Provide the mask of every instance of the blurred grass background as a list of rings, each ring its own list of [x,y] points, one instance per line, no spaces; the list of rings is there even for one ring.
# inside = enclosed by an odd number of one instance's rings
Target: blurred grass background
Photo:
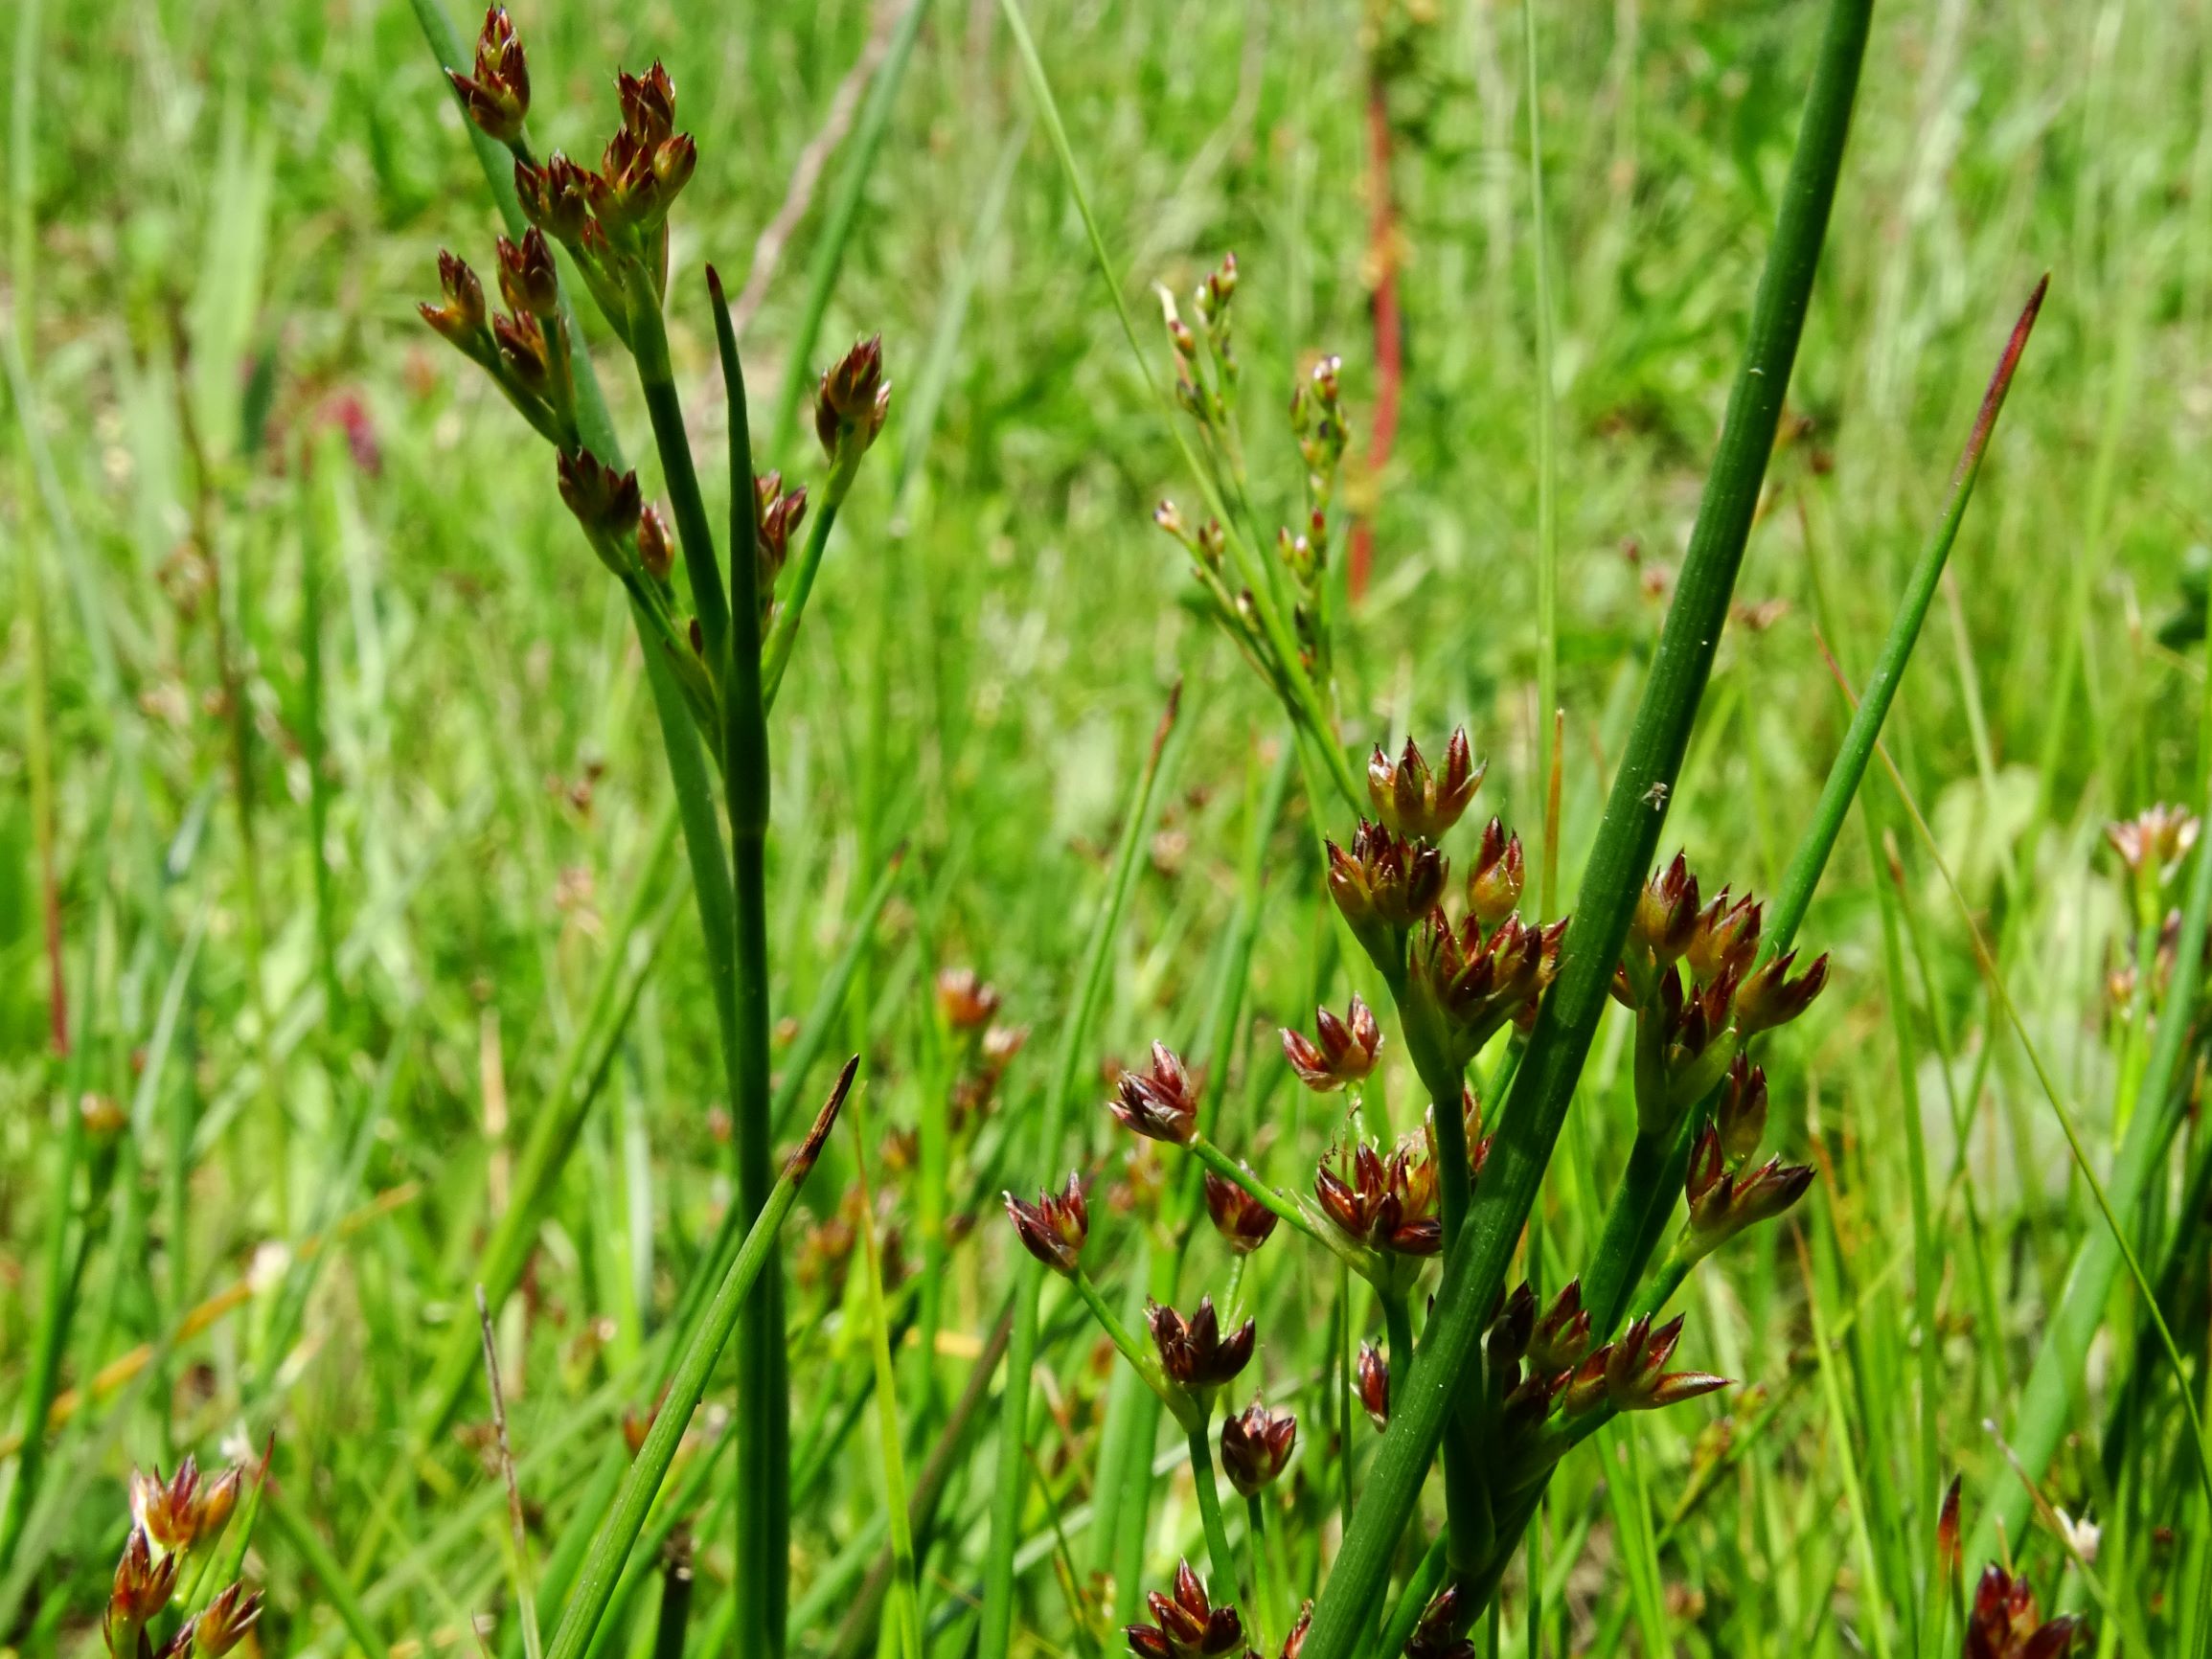
[[[359,0],[16,0],[0,726],[0,1376],[13,1398],[38,1315],[50,1169],[69,1102],[87,1090],[121,1102],[129,1124],[63,1382],[77,1387],[135,1343],[152,1361],[54,1448],[35,1561],[0,1592],[23,1652],[81,1651],[120,1532],[120,1478],[235,1426],[278,1431],[278,1466],[311,1538],[270,1534],[271,1645],[334,1653],[344,1641],[315,1537],[363,1598],[381,1639],[468,1646],[503,1551],[490,1520],[429,1552],[429,1488],[394,1540],[351,1557],[440,1327],[466,1316],[474,1219],[582,1014],[668,790],[633,644],[615,593],[566,522],[544,452],[416,316],[442,244],[482,266],[493,222],[472,154],[406,7]],[[2041,271],[2052,294],[1887,740],[2101,1151],[2114,1136],[2131,1036],[2104,986],[2132,950],[2102,826],[2158,799],[2196,800],[2212,420],[2212,7],[1910,0],[1881,11],[1784,446],[1669,830],[1709,880],[1773,884],[1846,717],[1819,642],[1858,672],[1885,624],[2007,326]],[[897,847],[911,870],[864,957],[839,1021],[869,1055],[880,1122],[908,1122],[936,1062],[927,1047],[928,978],[971,962],[1002,989],[1010,1017],[1055,1031],[1130,778],[1169,684],[1185,678],[1188,738],[1117,961],[1104,1046],[1129,1055],[1196,1028],[1278,716],[1233,653],[1182,602],[1181,553],[1149,522],[1180,478],[1029,111],[993,6],[935,0],[837,273],[817,355],[879,329],[898,394],[880,454],[841,524],[778,714],[771,903],[780,1014],[801,1016]],[[1374,391],[1364,102],[1370,62],[1390,63],[1405,389],[1397,453],[1380,477],[1355,478],[1377,536],[1376,579],[1338,652],[1352,741],[1430,739],[1457,719],[1494,760],[1486,807],[1534,831],[1535,284],[1518,9],[1039,0],[1030,11],[1110,247],[1139,300],[1154,281],[1184,290],[1232,248],[1244,275],[1237,307],[1264,511],[1297,479],[1281,407],[1295,373],[1341,352],[1357,453]],[[1583,1642],[1703,1653],[1887,1651],[1927,1546],[1909,1487],[1914,1364],[1901,1075],[1916,1080],[1939,1181],[1971,1125],[1974,1226],[1953,1211],[1940,1407],[1946,1465],[2001,1467],[2000,1430],[2073,1241],[2095,1223],[1956,912],[1884,778],[1847,835],[1805,934],[1839,971],[1769,1058],[1784,1146],[1823,1176],[1802,1232],[1748,1240],[1702,1277],[1686,1354],[1785,1403],[1678,1528],[1667,1523],[1743,1399],[1607,1438],[1554,1500],[1560,1619]],[[1654,639],[1774,212],[1819,8],[1618,0],[1543,15],[1540,65],[1557,359],[1567,892]],[[576,1437],[603,1437],[636,1352],[724,1199],[718,1073],[689,902],[677,904],[530,1275],[500,1318],[538,1499],[557,1512]],[[757,237],[891,11],[862,1],[526,5],[540,144],[596,155],[616,66],[666,58],[700,148],[675,222],[671,314],[679,375],[701,444],[719,443],[703,263],[742,285]],[[1246,1053],[1235,1062],[1243,1146],[1311,1155],[1324,1110],[1292,1098],[1271,1042],[1348,986],[1315,902],[1302,802],[1277,837]],[[2169,1509],[2174,1470],[2138,1457],[2101,1488],[2095,1448],[2132,1327],[2116,1320],[2078,1409],[2085,1447],[2061,1459],[2060,1500],[2109,1520],[2104,1589],[2152,1610],[2191,1546],[2132,1520]],[[806,421],[761,450],[848,146],[832,155],[744,335],[758,455],[790,476],[820,469]],[[1608,1027],[1547,1207],[1570,1261],[1627,1142],[1619,1026]],[[1320,1434],[1322,1315],[1280,1263],[1261,1306],[1267,1371]],[[862,1536],[875,1488],[859,1435],[801,1520],[794,1598]],[[49,757],[71,1056],[50,1041],[37,751]],[[1100,1387],[1071,1363],[1038,1455],[1081,1499]],[[1910,920],[1910,971],[1886,976],[1868,824],[1895,828]],[[947,1323],[980,1341],[997,1234],[961,1253]],[[309,1275],[285,1243],[415,1183]],[[1049,1572],[1027,1581],[1038,1652],[1065,1650],[1070,1619]],[[839,1400],[868,1367],[832,1318],[811,1341]],[[1851,1323],[1836,1365],[1809,1381],[1809,1307]],[[956,1606],[972,1555],[954,1503],[935,1594]],[[230,1315],[171,1349],[179,1320],[235,1282],[255,1288]],[[2095,1605],[2046,1537],[2030,1546],[2057,1597]],[[2205,1331],[2202,1274],[2167,1308],[2185,1348]],[[466,1454],[442,1465],[449,1505],[492,1489]],[[237,727],[249,733],[250,857],[236,805]],[[1152,1538],[1163,1564],[1196,1517],[1174,1501]],[[827,1162],[806,1203],[830,1216],[849,1155]],[[643,410],[623,375],[605,375],[641,455]],[[1017,1111],[1043,1070],[1033,1056],[1008,1085]]]

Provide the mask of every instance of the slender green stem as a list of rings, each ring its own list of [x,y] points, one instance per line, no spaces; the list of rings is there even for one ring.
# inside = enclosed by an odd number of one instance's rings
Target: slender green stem
[[[813,520],[764,647],[761,675],[764,700],[772,707],[787,670],[796,643],[797,635],[841,502],[825,497]]]
[[[1257,1640],[1257,1650],[1264,1654],[1274,1652],[1273,1630],[1275,1598],[1269,1562],[1266,1534],[1266,1505],[1264,1493],[1254,1492],[1246,1497],[1246,1546],[1250,1560],[1252,1627]]]
[[[875,1230],[875,1208],[870,1194],[864,1149],[868,1140],[864,1100],[854,1102],[855,1159],[863,1219],[861,1235],[865,1277],[861,1288],[868,1320],[868,1339],[874,1367],[884,1501],[894,1565],[890,1605],[898,1650],[906,1659],[921,1659],[921,1635],[915,1548],[899,1422],[897,1389],[882,1292],[880,1255]]]
[[[1944,511],[1919,559],[1815,808],[1806,836],[1801,840],[1767,917],[1763,952],[1769,960],[1790,947],[1874,751],[1874,747],[1917,641],[1972,496],[1996,422],[2047,287],[2047,276],[2038,283],[2001,354],[1954,472]]]
[[[1552,297],[1546,216],[1538,25],[1534,0],[1522,0],[1525,78],[1537,331],[1536,335],[1538,508],[1537,612],[1538,700],[1536,726],[1536,785],[1544,792],[1545,805],[1535,909],[1539,920],[1550,917],[1557,893],[1559,843],[1558,804],[1549,787],[1555,764],[1554,717],[1559,707],[1558,671],[1559,554]]]
[[[1213,1570],[1213,1595],[1217,1601],[1232,1599],[1239,1580],[1235,1557],[1230,1547],[1219,1493],[1217,1473],[1205,1414],[1201,1412],[1187,1428],[1191,1470]]]
[[[1106,1300],[1091,1278],[1080,1267],[1069,1277],[1071,1284],[1104,1332],[1150,1388],[1182,1422],[1188,1423],[1192,1418],[1190,1398],[1169,1381],[1156,1357],[1139,1341]]]
[[[1393,1420],[1315,1611],[1304,1659],[1349,1659],[1358,1648],[1442,1434],[1460,1377],[1475,1354],[1484,1320],[1550,1157],[1600,1017],[1639,888],[1648,871],[1721,635],[1774,439],[1842,159],[1871,13],[1871,0],[1834,0],[1739,379],[1661,640],[1590,856],[1564,948],[1561,978],[1546,997],[1465,1230],[1448,1257],[1427,1340],[1393,1406]]]
[[[644,1442],[621,1485],[613,1507],[602,1522],[548,1649],[548,1659],[582,1659],[724,1346],[737,1327],[743,1305],[772,1256],[775,1238],[832,1125],[858,1067],[856,1055],[847,1065],[808,1137],[789,1161],[698,1323],[680,1344],[683,1353]]]
[[[1383,1655],[1402,1654],[1424,1612],[1445,1581],[1447,1572],[1448,1537],[1441,1535],[1433,1541],[1407,1580],[1384,1625],[1382,1640],[1375,1652]]]
[[[1364,1272],[1355,1247],[1338,1236],[1333,1228],[1314,1219],[1302,1205],[1277,1192],[1245,1165],[1232,1157],[1201,1133],[1196,1133],[1185,1148],[1203,1167],[1241,1188],[1276,1216]]]
[[[732,1101],[738,1213],[749,1223],[766,1200],[771,1166],[770,1005],[765,887],[765,845],[770,805],[770,773],[763,678],[753,471],[744,377],[718,276],[709,268],[709,285],[727,398],[730,509],[728,610],[722,621],[727,655],[721,669],[723,772],[732,848],[735,1027]],[[769,1271],[745,1309],[739,1338],[739,1390],[745,1408],[738,1432],[738,1591],[761,1615],[749,1627],[760,1632],[768,1654],[782,1653],[787,1602],[789,1439],[787,1369],[781,1269]],[[673,435],[660,436],[688,559],[692,538],[674,476],[683,471],[718,605],[722,592],[678,410]],[[701,614],[703,649],[712,664],[718,641]],[[656,310],[640,340],[660,328]],[[672,441],[681,458],[669,459]],[[701,579],[694,567],[695,598]]]

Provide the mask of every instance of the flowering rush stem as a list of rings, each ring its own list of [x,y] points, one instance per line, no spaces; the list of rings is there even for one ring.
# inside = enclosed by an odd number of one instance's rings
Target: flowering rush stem
[[[1218,1591],[1217,1599],[1228,1599],[1238,1581],[1236,1559],[1229,1544],[1218,1489],[1218,1479],[1205,1416],[1202,1412],[1187,1428],[1192,1475]]]
[[[776,1237],[828,1137],[857,1071],[857,1055],[846,1065],[808,1136],[787,1164],[690,1338],[644,1442],[622,1483],[612,1509],[601,1525],[547,1651],[547,1659],[582,1659],[711,1375],[756,1282],[772,1258]]]
[[[1427,1339],[1393,1404],[1393,1418],[1315,1610],[1303,1659],[1349,1659],[1357,1650],[1443,1433],[1448,1416],[1555,1146],[1606,1001],[1638,893],[1650,865],[1717,649],[1774,440],[1841,164],[1870,21],[1872,0],[1834,0],[1741,370],[1670,613],[1589,859],[1563,949],[1561,976],[1544,1002],[1466,1226],[1448,1256]]]

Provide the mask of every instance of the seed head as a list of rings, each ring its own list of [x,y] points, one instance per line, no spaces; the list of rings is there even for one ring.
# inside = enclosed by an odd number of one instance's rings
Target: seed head
[[[1208,1213],[1216,1228],[1231,1251],[1239,1256],[1251,1254],[1271,1236],[1278,1222],[1278,1216],[1240,1185],[1208,1170],[1203,1175],[1203,1191]]]
[[[1243,1630],[1234,1606],[1212,1604],[1202,1582],[1186,1560],[1179,1563],[1172,1596],[1152,1591],[1145,1598],[1153,1623],[1126,1626],[1125,1633],[1130,1651],[1141,1659],[1215,1659],[1243,1651]]]
[[[165,1607],[174,1587],[179,1557],[174,1551],[163,1554],[157,1562],[144,1527],[134,1524],[119,1560],[103,1620],[103,1636],[113,1659],[138,1659],[143,1628]]]
[[[1486,938],[1472,913],[1456,929],[1441,909],[1432,910],[1415,935],[1407,959],[1411,986],[1442,1019],[1464,1064],[1506,1023],[1532,1018],[1538,1000],[1557,976],[1566,923],[1564,918],[1546,928],[1528,924],[1509,915]]]
[[[1679,851],[1672,862],[1655,874],[1640,894],[1631,922],[1630,939],[1662,966],[1681,957],[1693,939],[1699,920],[1699,885]]]
[[[515,190],[525,217],[534,227],[568,246],[578,246],[591,218],[586,187],[588,171],[556,149],[541,169],[519,157],[514,166]]]
[[[1685,1183],[1691,1235],[1702,1254],[1747,1227],[1781,1215],[1795,1204],[1810,1188],[1815,1172],[1811,1166],[1784,1166],[1778,1157],[1749,1171],[1729,1171],[1724,1168],[1722,1141],[1716,1125],[1706,1126],[1694,1148]]]
[[[1442,773],[1433,773],[1412,739],[1407,739],[1399,761],[1394,764],[1378,744],[1368,766],[1369,792],[1379,819],[1397,835],[1437,843],[1459,820],[1481,784],[1488,762],[1474,762],[1464,728],[1458,728],[1449,737]]]
[[[1435,1170],[1431,1159],[1417,1154],[1416,1144],[1403,1139],[1387,1158],[1367,1143],[1324,1154],[1317,1167],[1314,1191],[1324,1213],[1347,1239],[1370,1248],[1410,1257],[1430,1257],[1443,1248]]]
[[[1750,971],[1735,994],[1736,1027],[1746,1039],[1759,1033],[1781,1026],[1800,1016],[1824,989],[1829,969],[1829,957],[1824,953],[1794,980],[1787,978],[1797,953],[1791,950]]]
[[[627,569],[626,554],[634,546],[644,504],[634,471],[617,473],[584,449],[558,456],[559,493],[604,561],[619,572]]]
[[[1587,1352],[1591,1331],[1590,1314],[1582,1306],[1579,1277],[1564,1285],[1539,1318],[1529,1340],[1527,1362],[1532,1375],[1548,1375],[1561,1373],[1578,1364]]]
[[[1221,1463],[1234,1488],[1244,1496],[1254,1496],[1282,1474],[1295,1444],[1297,1424],[1291,1413],[1272,1413],[1257,1399],[1244,1413],[1226,1415],[1220,1433]]]
[[[857,343],[845,356],[823,373],[817,390],[815,412],[816,434],[832,463],[855,461],[873,443],[881,429],[888,411],[890,389],[882,375],[881,339],[879,333]]]
[[[503,144],[514,144],[521,136],[530,102],[530,83],[523,45],[505,8],[494,6],[488,10],[477,44],[473,78],[448,69],[447,74],[471,121],[490,137]]]
[[[481,282],[467,262],[442,249],[439,256],[440,282],[445,300],[439,305],[420,304],[418,308],[424,320],[446,340],[476,357],[486,348],[487,307]]]
[[[1525,883],[1524,855],[1518,833],[1508,834],[1494,816],[1485,828],[1467,883],[1467,912],[1486,930],[1493,928],[1516,910]]]
[[[502,237],[496,240],[501,293],[511,311],[547,319],[558,313],[559,297],[558,278],[550,249],[543,234],[533,225],[517,243]]]
[[[1667,1373],[1664,1368],[1679,1341],[1684,1322],[1680,1316],[1654,1330],[1648,1315],[1633,1320],[1620,1338],[1594,1351],[1579,1365],[1563,1392],[1563,1408],[1570,1415],[1581,1415],[1605,1402],[1623,1412],[1656,1409],[1728,1386],[1728,1379],[1696,1372]]]
[[[1041,1191],[1035,1205],[1017,1199],[1010,1193],[1003,1194],[1006,1211],[1024,1248],[1053,1271],[1071,1277],[1076,1273],[1087,1233],[1087,1205],[1079,1175],[1072,1171],[1061,1193]]]
[[[956,966],[940,970],[935,987],[939,1011],[948,1026],[958,1032],[972,1032],[989,1025],[1000,1007],[1001,997],[997,989],[982,980],[971,966]]]
[[[1376,938],[1378,929],[1404,929],[1424,918],[1442,897],[1448,875],[1448,864],[1442,852],[1425,841],[1405,839],[1380,823],[1362,819],[1347,851],[1331,842],[1327,845],[1329,888],[1340,911],[1363,942]]]
[[[1726,887],[1699,914],[1684,959],[1693,975],[1702,983],[1724,975],[1739,981],[1749,971],[1756,957],[1764,908],[1748,895],[1732,903]]]
[[[1147,1318],[1163,1369],[1171,1381],[1186,1390],[1205,1397],[1234,1378],[1250,1360],[1256,1342],[1256,1322],[1249,1319],[1235,1332],[1224,1338],[1209,1295],[1187,1320],[1170,1307],[1148,1303]]]
[[[263,1600],[262,1592],[246,1593],[240,1584],[233,1583],[215,1596],[190,1626],[191,1652],[194,1659],[220,1659],[238,1646],[258,1622]],[[181,1651],[181,1646],[171,1650]]]
[[[157,1466],[151,1477],[134,1469],[129,1482],[129,1506],[135,1526],[157,1551],[169,1556],[189,1549],[202,1534],[200,1474],[194,1457],[189,1452],[166,1482]]]
[[[1314,1092],[1327,1093],[1366,1078],[1373,1070],[1383,1038],[1373,1011],[1357,993],[1353,994],[1346,1018],[1340,1019],[1325,1007],[1316,1010],[1317,1043],[1287,1028],[1281,1034],[1286,1056],[1302,1081]]]
[[[1143,1137],[1187,1147],[1196,1135],[1198,1094],[1180,1058],[1163,1043],[1153,1042],[1151,1068],[1144,1072],[1125,1072],[1117,1081],[1115,1098],[1106,1104],[1121,1125]]]

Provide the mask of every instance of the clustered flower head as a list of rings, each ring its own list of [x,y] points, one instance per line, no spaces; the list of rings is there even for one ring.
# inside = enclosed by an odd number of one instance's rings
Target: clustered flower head
[[[2132,877],[2154,892],[2169,883],[2199,837],[2200,824],[2196,816],[2177,805],[2155,804],[2132,818],[2109,824],[2104,833]]]
[[[133,1471],[128,1491],[131,1525],[116,1569],[103,1621],[103,1637],[113,1659],[220,1659],[239,1644],[259,1619],[262,1598],[233,1583],[213,1596],[201,1612],[179,1628],[156,1652],[147,1628],[167,1608],[177,1588],[181,1563],[192,1550],[214,1543],[222,1534],[236,1510],[244,1478],[244,1469],[234,1466],[209,1481],[189,1453],[171,1477]]]
[[[493,139],[510,144],[519,140],[530,104],[530,81],[523,45],[505,8],[494,6],[488,10],[476,48],[473,77],[448,69],[448,78],[476,125]]]
[[[942,969],[936,977],[935,988],[938,1008],[947,1026],[956,1032],[972,1033],[988,1027],[1001,1006],[1001,996],[996,988],[983,981],[972,967],[958,966]]]
[[[1115,1096],[1106,1104],[1120,1125],[1142,1137],[1188,1147],[1196,1135],[1198,1091],[1178,1055],[1157,1040],[1152,1046],[1152,1064],[1148,1070],[1124,1072],[1117,1081]]]
[[[1302,1082],[1314,1092],[1329,1093],[1363,1079],[1372,1073],[1383,1040],[1380,1026],[1371,1009],[1356,991],[1351,998],[1347,1015],[1341,1019],[1326,1007],[1316,1009],[1316,1041],[1286,1027],[1281,1034],[1286,1056]]]
[[[1562,1393],[1562,1408],[1575,1417],[1606,1404],[1623,1412],[1659,1409],[1728,1386],[1727,1378],[1699,1372],[1665,1372],[1665,1367],[1679,1341],[1685,1322],[1681,1316],[1654,1329],[1649,1314],[1633,1319],[1621,1337],[1595,1350],[1578,1366]]]
[[[1124,1633],[1131,1653],[1142,1659],[1213,1659],[1244,1651],[1243,1625],[1234,1605],[1213,1603],[1197,1575],[1186,1560],[1179,1562],[1172,1596],[1155,1591],[1146,1595],[1152,1623],[1127,1626]]]
[[[1995,1562],[1987,1566],[1976,1584],[1968,1619],[1964,1659],[2061,1659],[2087,1633],[2081,1620],[2071,1614],[2042,1622],[2037,1599],[2024,1577],[2012,1575]]]
[[[1465,729],[1456,727],[1447,744],[1445,763],[1441,773],[1433,771],[1409,735],[1400,759],[1394,763],[1378,743],[1367,767],[1369,791],[1378,818],[1393,834],[1438,844],[1464,814],[1485,777],[1488,761],[1474,761]]]
[[[1088,1229],[1087,1204],[1079,1174],[1071,1172],[1063,1189],[1059,1194],[1041,1191],[1034,1206],[1015,1198],[1011,1193],[1003,1194],[1004,1204],[1017,1237],[1030,1253],[1055,1272],[1072,1276],[1077,1270]]]
[[[832,464],[832,500],[842,494],[839,478],[849,479],[851,469],[876,440],[887,417],[892,387],[883,377],[881,339],[879,334],[856,343],[847,354],[824,372],[818,384],[815,405],[815,431],[826,454]]]
[[[1257,1399],[1243,1414],[1231,1413],[1223,1419],[1220,1440],[1221,1462],[1233,1487],[1246,1498],[1255,1495],[1282,1474],[1295,1446],[1297,1421],[1292,1414],[1272,1412]]]
[[[1402,1139],[1387,1156],[1366,1142],[1333,1149],[1319,1161],[1315,1180],[1315,1194],[1326,1216],[1351,1243],[1402,1257],[1427,1258],[1442,1248],[1443,1238],[1436,1172],[1432,1156],[1409,1137]]]
[[[1359,1402],[1378,1432],[1387,1429],[1390,1417],[1390,1375],[1388,1364],[1381,1352],[1371,1344],[1362,1343],[1357,1358],[1355,1381]]]
[[[1147,1319],[1163,1373],[1170,1382],[1188,1393],[1206,1398],[1235,1377],[1251,1359],[1256,1342],[1256,1322],[1248,1318],[1239,1329],[1224,1338],[1210,1296],[1205,1296],[1188,1320],[1172,1308],[1155,1303],[1147,1304]]]
[[[1735,899],[1726,888],[1701,907],[1699,881],[1680,852],[1642,889],[1612,986],[1613,995],[1637,1014],[1635,1086],[1640,1131],[1659,1133],[1677,1121],[1678,1114],[1720,1083],[1747,1040],[1801,1015],[1825,987],[1829,959],[1823,954],[1793,978],[1794,949],[1759,963],[1763,907],[1748,896]]]
[[[1701,1256],[1750,1225],[1780,1216],[1795,1204],[1811,1187],[1815,1172],[1811,1166],[1785,1166],[1777,1155],[1756,1169],[1728,1167],[1719,1128],[1710,1125],[1702,1130],[1693,1151],[1685,1184],[1689,1209],[1689,1239],[1695,1253]]]

